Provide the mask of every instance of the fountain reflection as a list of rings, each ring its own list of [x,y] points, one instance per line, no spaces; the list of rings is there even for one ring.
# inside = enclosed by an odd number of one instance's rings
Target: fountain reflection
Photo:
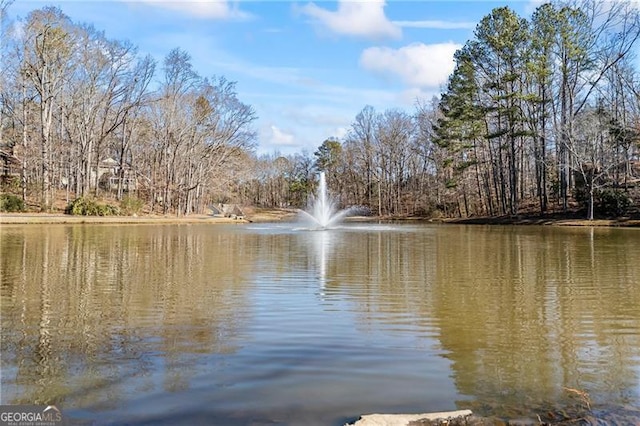
[[[318,279],[320,296],[324,298],[327,290],[327,286],[330,282],[329,273],[329,266],[333,261],[334,250],[336,246],[335,241],[339,236],[335,230],[327,230],[324,232],[316,232],[310,233],[312,253],[315,264],[315,269]]]
[[[640,261],[640,247],[636,230],[474,227],[454,226],[344,224],[309,232],[278,226],[245,227],[175,226],[119,226],[1,227],[0,232],[2,381],[3,401],[10,403],[52,403],[93,413],[105,410],[120,424],[146,410],[163,419],[202,420],[202,412],[222,424],[304,423],[303,418],[321,419],[323,424],[337,424],[337,418],[373,410],[403,411],[471,408],[478,413],[522,417],[542,407],[573,402],[565,388],[587,391],[594,403],[631,404],[640,397]],[[308,400],[323,401],[309,408]]]

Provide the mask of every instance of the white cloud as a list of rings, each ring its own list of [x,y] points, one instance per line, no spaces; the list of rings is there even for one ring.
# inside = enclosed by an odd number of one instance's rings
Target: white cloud
[[[344,138],[348,135],[349,129],[348,127],[339,127],[335,129],[334,128],[333,135],[331,135],[339,139],[340,140],[344,140]]]
[[[317,6],[313,3],[309,3],[300,9],[302,13],[312,18],[325,27],[334,33],[367,38],[379,39],[384,38],[400,38],[402,34],[401,28],[388,20],[384,13],[385,0],[368,0],[364,1],[344,0],[339,0],[337,11],[330,11]]]
[[[291,146],[295,145],[295,138],[293,134],[287,132],[280,129],[274,125],[270,126],[271,133],[269,139],[269,143],[279,146]]]
[[[251,15],[239,9],[237,3],[231,3],[226,0],[191,0],[187,1],[171,0],[140,0],[143,2],[158,7],[182,13],[196,18],[220,20],[244,20],[249,19]]]
[[[363,50],[360,59],[360,65],[366,70],[383,75],[392,75],[399,76],[405,84],[414,87],[436,87],[445,82],[454,68],[454,52],[463,46],[452,42],[426,45],[422,43],[415,43],[396,49],[385,47],[373,47]]]
[[[312,126],[340,126],[345,124],[345,119],[343,111],[339,110],[336,110],[335,104],[324,106],[320,105],[317,103],[306,103],[301,106],[299,103],[283,110],[284,116],[292,120],[299,125]]]
[[[457,22],[453,21],[433,20],[422,20],[420,21],[393,21],[393,25],[394,24],[400,27],[407,28],[439,29],[447,30],[460,29],[473,29],[476,27],[476,23],[472,22],[463,22],[465,21]]]
[[[440,95],[439,88],[434,88],[429,90],[425,90],[420,88],[410,88],[405,90],[398,94],[398,100],[401,105],[405,107],[414,107],[419,100],[424,101],[430,101],[434,96],[438,97]]]

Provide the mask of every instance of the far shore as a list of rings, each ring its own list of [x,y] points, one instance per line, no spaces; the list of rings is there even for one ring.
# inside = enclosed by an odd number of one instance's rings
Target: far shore
[[[0,213],[0,225],[5,224],[244,224],[253,222],[264,223],[290,222],[296,220],[297,211],[292,209],[262,209],[252,214],[238,218],[199,214],[185,216],[167,215],[151,215],[145,214],[137,216],[77,216],[60,213]],[[556,214],[545,216],[525,215],[490,217],[450,218],[399,217],[382,217],[372,216],[347,218],[347,221],[375,222],[380,221],[413,221],[449,224],[490,225],[534,225],[557,226],[586,226],[609,227],[640,227],[640,218],[633,217],[587,220],[581,218],[574,214],[564,215]]]
[[[453,219],[443,219],[444,224],[445,223],[491,225],[536,225],[559,226],[616,227],[640,227],[640,219],[624,217],[622,218],[600,219],[589,220],[576,217],[561,217],[557,216],[514,216],[486,217],[459,218]]]
[[[238,224],[247,223],[250,221],[243,219],[238,219],[205,215],[174,216],[168,215],[164,216],[160,215],[122,216],[77,216],[64,214],[46,213],[2,213],[0,216],[0,225],[5,224],[193,224],[197,223],[220,224],[229,224],[233,223]]]

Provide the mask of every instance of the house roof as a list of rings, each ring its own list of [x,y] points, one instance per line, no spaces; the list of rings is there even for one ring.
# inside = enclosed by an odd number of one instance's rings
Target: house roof
[[[100,164],[101,166],[112,167],[118,166],[119,164],[116,160],[111,157],[110,157],[101,161]]]
[[[21,163],[20,159],[14,155],[6,151],[0,149],[0,158],[1,158],[6,162],[11,164],[20,165]]]

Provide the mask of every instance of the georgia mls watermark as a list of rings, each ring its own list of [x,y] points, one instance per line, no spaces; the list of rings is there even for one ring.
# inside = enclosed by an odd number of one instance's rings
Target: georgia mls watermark
[[[60,410],[54,405],[0,405],[0,426],[60,426],[64,425],[63,416]]]

